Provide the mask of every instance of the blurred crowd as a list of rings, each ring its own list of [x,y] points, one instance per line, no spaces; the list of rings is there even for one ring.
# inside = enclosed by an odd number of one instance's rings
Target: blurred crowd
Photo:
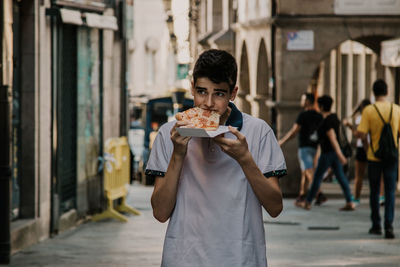
[[[396,184],[398,180],[398,140],[400,125],[400,106],[387,101],[388,89],[385,80],[379,79],[373,83],[374,103],[367,99],[362,100],[355,108],[350,117],[340,120],[336,114],[331,111],[333,100],[331,96],[325,95],[315,98],[314,94],[308,93],[303,94],[301,100],[302,109],[291,129],[278,141],[281,146],[289,140],[298,135],[298,155],[301,171],[300,190],[294,205],[310,211],[314,199],[317,206],[328,200],[320,189],[321,182],[328,177],[334,176],[341,188],[346,202],[340,211],[353,211],[360,202],[361,190],[367,169],[370,193],[369,199],[371,214],[371,227],[368,233],[382,235],[382,227],[379,208],[384,205],[384,222],[385,238],[394,238],[393,226]],[[351,192],[348,176],[345,171],[353,154],[353,149],[355,153],[354,160],[354,193]],[[355,140],[354,145],[348,139],[345,128],[349,128]]]

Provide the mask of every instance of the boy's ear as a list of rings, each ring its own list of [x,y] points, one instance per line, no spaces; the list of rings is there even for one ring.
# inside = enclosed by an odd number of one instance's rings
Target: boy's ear
[[[236,97],[238,90],[238,86],[235,86],[235,87],[232,91],[230,98],[230,101],[233,101]]]

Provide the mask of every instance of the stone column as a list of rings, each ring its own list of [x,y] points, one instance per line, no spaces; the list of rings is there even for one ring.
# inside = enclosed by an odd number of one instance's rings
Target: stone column
[[[263,95],[254,95],[256,96],[247,95],[246,99],[247,99],[251,106],[251,115],[258,118],[262,119],[269,123],[270,123],[270,119],[269,112],[268,108],[265,103],[267,99],[267,96]]]
[[[332,49],[330,53],[330,77],[329,94],[334,100],[336,103],[336,99],[337,81],[338,77],[337,76],[337,51],[336,49]],[[333,107],[334,108],[336,105],[333,106]]]
[[[341,119],[347,117],[352,114],[353,104],[353,90],[357,90],[357,88],[354,88],[353,85],[354,77],[353,72],[354,64],[356,64],[354,61],[353,45],[351,45],[351,50],[350,48],[349,53],[347,61],[347,72],[346,85],[345,90],[341,90],[344,94],[342,96],[342,101],[346,101],[345,104],[346,102],[345,110],[340,114],[339,118]]]
[[[251,108],[250,104],[246,99],[246,95],[243,91],[242,93],[239,89],[237,96],[235,100],[235,103],[240,111],[245,112],[243,113],[251,114]]]
[[[364,47],[362,52],[360,55],[359,60],[357,63],[359,67],[358,68],[358,87],[357,102],[357,106],[366,96],[366,47]]]
[[[386,81],[388,88],[388,99],[389,101],[394,103],[395,93],[395,68],[385,67],[385,72],[384,80]]]

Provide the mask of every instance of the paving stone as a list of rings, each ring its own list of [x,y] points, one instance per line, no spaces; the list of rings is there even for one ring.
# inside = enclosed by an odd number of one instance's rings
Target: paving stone
[[[386,240],[381,236],[372,236],[367,233],[370,226],[368,199],[364,196],[356,210],[351,212],[342,212],[338,210],[344,203],[343,198],[331,198],[321,206],[313,206],[310,212],[295,207],[293,199],[284,199],[284,210],[278,218],[270,218],[264,210],[264,219],[266,232],[268,267],[304,266],[400,266],[400,219],[396,215],[394,229],[398,239]],[[101,267],[116,266],[126,266],[143,267],[160,266],[163,241],[167,225],[157,222],[153,217],[150,202],[152,187],[135,184],[131,186],[127,201],[130,205],[141,211],[141,216],[128,215],[129,219],[128,223],[122,223],[115,220],[108,220],[97,222],[89,222],[26,249],[12,256],[10,266],[97,266]],[[400,203],[397,203],[396,214],[400,213]],[[310,227],[318,228],[310,231]],[[383,217],[383,207],[381,213]]]

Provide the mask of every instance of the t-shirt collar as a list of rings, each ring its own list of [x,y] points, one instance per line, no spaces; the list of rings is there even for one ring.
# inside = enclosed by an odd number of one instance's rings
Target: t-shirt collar
[[[229,125],[233,127],[235,127],[240,131],[242,127],[243,123],[243,116],[239,109],[231,102],[229,104],[230,109],[231,107],[231,112],[229,116],[227,121],[226,121],[225,125]]]

